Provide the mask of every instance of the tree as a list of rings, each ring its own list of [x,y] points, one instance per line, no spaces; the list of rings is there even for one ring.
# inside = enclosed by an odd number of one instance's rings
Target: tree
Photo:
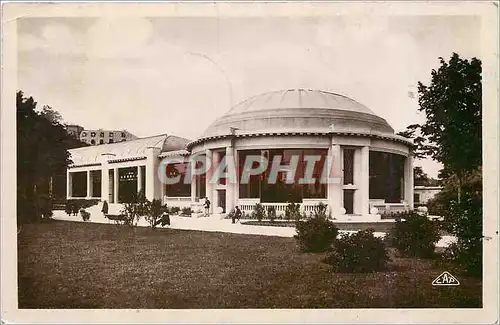
[[[442,175],[455,175],[458,181],[457,194],[459,202],[460,200],[463,180],[482,165],[482,109],[481,61],[475,58],[470,60],[460,58],[458,54],[453,53],[448,63],[440,57],[441,68],[431,71],[431,83],[427,86],[419,82],[418,87],[420,111],[425,113],[426,121],[423,125],[415,124],[408,126],[406,130],[398,134],[414,139],[416,157],[428,156],[437,161],[442,163],[445,171]]]
[[[414,185],[417,186],[427,186],[429,183],[429,178],[427,174],[423,172],[423,171],[422,167],[418,166],[415,166],[413,172],[414,170]]]
[[[414,185],[417,186],[436,186],[440,185],[440,184],[439,180],[429,177],[428,174],[423,171],[422,167],[418,166],[415,166],[413,172],[414,170]]]
[[[438,174],[443,183],[445,189],[429,203],[429,210],[437,211],[443,215],[445,228],[457,237],[457,244],[448,248],[447,255],[464,267],[466,273],[481,276],[482,232],[482,103],[481,61],[475,58],[470,60],[462,59],[454,52],[449,61],[439,58],[441,65],[437,71],[432,69],[430,85],[424,85],[419,81],[418,87],[420,111],[426,114],[426,123],[411,125],[400,134],[414,139],[417,154],[430,157],[443,164],[443,168]]]
[[[26,98],[21,90],[16,93],[17,141],[17,208],[18,222],[35,221],[51,215],[49,212],[53,196],[51,186],[56,175],[66,175],[66,168],[71,161],[67,149],[74,145],[77,140],[70,137],[61,123],[61,115],[46,105],[42,111],[36,111],[36,102],[32,97]]]

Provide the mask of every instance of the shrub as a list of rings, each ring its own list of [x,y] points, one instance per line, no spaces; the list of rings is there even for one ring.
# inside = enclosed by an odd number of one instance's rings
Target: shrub
[[[139,221],[141,217],[142,216],[138,213],[139,211],[139,207],[137,203],[132,202],[130,203],[124,203],[122,208],[121,213],[124,218],[123,223],[131,227],[136,226]]]
[[[170,213],[173,214],[177,214],[181,211],[180,207],[175,206],[170,208]]]
[[[99,203],[99,199],[71,199],[66,201],[66,204],[65,211],[68,215],[72,215],[72,214],[76,216],[81,209],[85,209],[98,204]]]
[[[321,202],[319,204],[315,205],[313,210],[312,214],[314,218],[324,218],[324,219],[328,218],[327,212],[328,206],[325,204]]]
[[[293,236],[297,240],[302,251],[307,252],[323,252],[329,250],[332,244],[335,240],[338,234],[338,228],[330,221],[325,218],[319,217],[313,217],[304,221],[296,221],[296,227],[297,235]]]
[[[262,219],[264,219],[266,214],[265,209],[263,205],[259,203],[257,203],[254,207],[254,208],[252,212],[252,219],[257,219],[258,221],[262,221]]]
[[[449,211],[445,215],[445,222],[448,226],[447,229],[458,238],[455,244],[448,247],[445,256],[453,262],[463,267],[464,271],[469,275],[478,277],[482,276],[482,241],[483,237],[482,230],[482,197],[481,192],[470,191],[462,193],[462,199],[459,204],[456,200],[452,200]]]
[[[274,222],[276,218],[276,210],[274,206],[268,206],[267,211],[268,218],[269,218],[271,222]]]
[[[37,203],[38,208],[38,210],[37,208],[39,214],[42,219],[49,219],[53,216],[52,205],[52,199],[50,196],[42,194],[38,198],[38,205]]]
[[[168,211],[167,205],[162,205],[161,199],[153,199],[152,201],[146,200],[144,208],[145,212],[145,217],[146,221],[150,224],[150,227],[154,230],[158,225],[163,223],[167,225]],[[169,225],[169,219],[168,222]]]
[[[189,207],[183,207],[181,210],[181,214],[187,216],[191,216],[192,212],[191,208]]]
[[[428,258],[434,255],[435,247],[436,244],[440,238],[439,229],[436,222],[430,220],[425,216],[414,213],[407,216],[404,221],[396,220],[395,225],[390,234],[390,244],[397,249],[399,253],[405,256]]]
[[[232,219],[235,215],[236,212],[234,208],[228,213],[227,213],[225,217],[223,218],[226,219]]]
[[[84,209],[81,209],[80,212],[81,216],[83,221],[88,221],[90,219],[90,215],[92,215]]]
[[[296,203],[292,202],[288,204],[285,211],[285,219],[288,220],[293,220],[297,221],[300,220],[301,216],[300,211],[300,205]]]
[[[343,234],[340,239],[334,241],[334,251],[326,258],[325,262],[333,266],[336,272],[362,273],[366,273],[385,270],[390,260],[385,246],[381,239],[374,237],[372,229],[361,231],[354,234]]]

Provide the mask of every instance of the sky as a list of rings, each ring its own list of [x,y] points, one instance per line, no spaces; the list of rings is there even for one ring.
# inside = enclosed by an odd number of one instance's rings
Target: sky
[[[431,71],[439,67],[439,57],[449,58],[454,51],[464,58],[480,57],[480,19],[473,16],[333,16],[329,17],[266,17],[230,18],[202,17],[52,18],[23,18],[18,20],[18,89],[35,99],[39,106],[48,105],[61,113],[65,122],[78,124],[90,129],[125,129],[140,137],[166,133],[195,140],[216,119],[245,98],[269,91],[294,88],[319,89],[344,94],[365,105],[388,122],[398,132],[410,124],[423,122],[425,118],[418,110],[416,87],[419,81],[428,84]],[[436,177],[441,165],[429,159],[415,161],[431,176]]]

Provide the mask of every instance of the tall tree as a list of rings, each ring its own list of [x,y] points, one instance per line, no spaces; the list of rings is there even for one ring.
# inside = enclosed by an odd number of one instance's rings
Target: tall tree
[[[47,205],[51,198],[50,190],[54,177],[58,175],[65,175],[66,167],[71,161],[67,149],[73,146],[77,140],[69,136],[61,122],[61,115],[49,107],[45,107],[41,112],[36,110],[36,103],[32,97],[26,98],[22,91],[18,91],[16,96],[17,116],[17,200],[18,222],[34,221],[43,216],[48,217]]]
[[[426,122],[422,125],[417,124],[411,125],[401,135],[413,138],[416,146],[415,151],[418,157],[427,156],[443,164],[444,168],[440,175],[454,175],[458,182],[458,197],[460,201],[462,183],[470,174],[479,169],[482,163],[482,100],[481,61],[475,58],[469,60],[461,58],[454,52],[449,61],[439,58],[441,65],[438,70],[431,70],[431,81],[429,85],[418,82],[419,106],[419,111],[424,112],[426,116]]]

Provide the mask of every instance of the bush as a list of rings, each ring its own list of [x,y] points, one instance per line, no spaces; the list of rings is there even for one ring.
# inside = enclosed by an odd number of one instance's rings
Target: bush
[[[266,214],[265,209],[263,205],[259,203],[257,203],[254,207],[254,208],[252,212],[252,219],[257,219],[258,221],[262,221],[262,219],[264,219]]]
[[[288,220],[292,220],[299,221],[301,217],[300,210],[300,205],[296,203],[292,202],[288,204],[285,211],[285,219]]]
[[[321,202],[319,204],[315,205],[313,210],[312,214],[314,218],[323,218],[325,219],[329,217],[327,214],[328,206],[325,204]]]
[[[189,207],[183,207],[181,210],[181,214],[187,216],[191,216],[192,212],[191,208]]]
[[[445,255],[449,260],[463,267],[464,271],[469,275],[478,277],[482,276],[482,241],[483,237],[482,230],[482,196],[480,192],[463,192],[461,203],[459,203],[455,200],[451,202],[450,209],[445,215],[445,222],[448,226],[447,228],[451,233],[457,237],[457,242],[447,248]]]
[[[397,249],[399,253],[405,256],[429,258],[434,255],[435,247],[440,238],[439,229],[436,222],[430,220],[425,216],[414,213],[406,216],[405,221],[397,220],[393,229],[390,234],[390,244]]]
[[[123,223],[131,227],[136,226],[139,221],[141,217],[141,214],[139,214],[140,209],[138,204],[133,202],[129,203],[124,203],[121,212],[121,214],[124,218]]]
[[[385,246],[381,239],[374,237],[372,228],[367,230],[361,231],[354,234],[343,234],[340,239],[334,241],[334,251],[326,258],[325,262],[333,266],[336,272],[362,273],[366,273],[385,270],[390,260]]]
[[[267,210],[268,220],[269,218],[271,222],[274,222],[276,218],[276,210],[274,206],[268,206]]]
[[[330,221],[322,217],[313,217],[304,221],[296,221],[296,229],[297,233],[294,237],[299,243],[301,250],[305,252],[323,252],[330,249],[338,234],[338,228]]]
[[[42,194],[37,199],[38,203],[37,205],[38,209],[37,209],[39,214],[42,219],[50,219],[53,215],[52,207],[53,207],[52,199],[50,196]]]
[[[150,227],[154,230],[158,225],[163,223],[167,225],[168,211],[167,205],[162,205],[161,199],[153,199],[152,201],[146,200],[144,210],[145,208],[145,217],[146,221],[150,224]],[[170,223],[168,219],[168,224]]]
[[[177,214],[181,211],[180,207],[174,206],[175,207],[170,207],[169,210],[171,214]]]
[[[81,209],[85,209],[98,204],[100,200],[98,199],[71,199],[66,201],[66,204],[65,211],[68,215],[72,215],[72,214],[76,216]]]
[[[84,209],[81,209],[80,212],[81,216],[83,221],[88,221],[90,218],[91,214]]]

